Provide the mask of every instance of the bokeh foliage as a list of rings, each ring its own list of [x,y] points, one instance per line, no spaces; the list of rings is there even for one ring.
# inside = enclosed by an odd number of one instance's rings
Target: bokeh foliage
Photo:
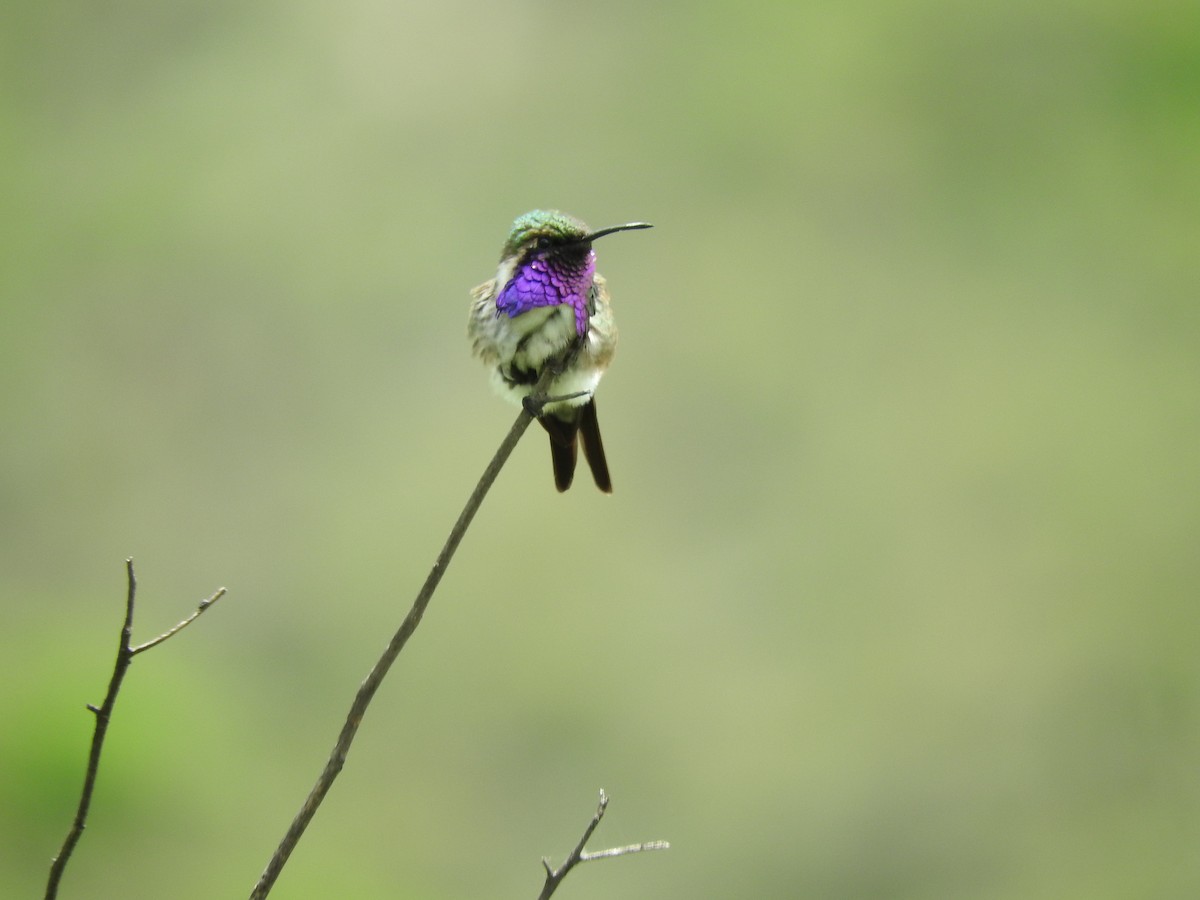
[[[231,594],[193,629],[135,664],[117,713],[91,823],[65,881],[62,897],[244,897],[322,764],[353,690],[406,608],[469,489],[512,419],[465,350],[466,289],[489,276],[510,219],[533,206],[559,206],[598,226],[645,218],[659,227],[598,245],[624,338],[598,399],[617,493],[554,493],[542,435],[531,432],[490,497],[419,633],[378,698],[341,779],[275,890],[279,898],[533,897],[543,854],[562,858],[605,787],[614,799],[595,846],[667,837],[671,852],[581,868],[562,889],[572,897],[1062,898],[1194,897],[1200,889],[1200,664],[1197,660],[1200,509],[1200,8],[1189,2],[637,4],[10,3],[0,35],[0,410],[0,652],[7,663],[0,755],[0,894],[36,897],[72,812],[91,722],[82,704],[100,701],[115,645],[128,554],[139,563],[141,638],[160,632],[221,584]]]

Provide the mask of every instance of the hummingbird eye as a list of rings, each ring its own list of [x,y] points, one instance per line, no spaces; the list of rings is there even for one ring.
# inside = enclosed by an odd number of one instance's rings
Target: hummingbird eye
[[[535,248],[539,250],[545,250],[550,248],[551,244],[551,240],[545,236],[539,236],[535,242]]]

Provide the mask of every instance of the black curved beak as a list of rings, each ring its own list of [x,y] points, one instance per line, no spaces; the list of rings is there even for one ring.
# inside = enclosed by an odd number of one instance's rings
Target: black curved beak
[[[640,222],[633,222],[601,229],[591,233],[580,239],[580,243],[589,243],[601,237],[617,232],[635,230],[648,229],[653,227],[650,223]]]

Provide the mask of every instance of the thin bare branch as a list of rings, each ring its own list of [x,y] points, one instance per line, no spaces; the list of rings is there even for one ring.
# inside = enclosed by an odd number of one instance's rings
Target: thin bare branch
[[[220,588],[213,594],[199,603],[197,609],[187,617],[166,632],[151,640],[131,649],[131,654],[136,655],[152,648],[164,642],[178,633],[193,622],[210,607],[226,594],[226,588]]]
[[[581,855],[579,861],[584,862],[599,859],[611,858],[645,851],[669,849],[670,845],[668,841],[656,840],[593,852],[586,852]]]
[[[131,645],[137,583],[132,558],[126,559],[127,589],[125,611],[114,669],[104,701],[99,707],[88,703],[87,707],[96,717],[85,777],[75,817],[58,854],[52,861],[45,896],[46,900],[54,900],[67,864],[84,830],[98,774],[103,745],[112,714],[124,677],[136,654],[161,643],[182,629],[225,593],[224,587],[201,603],[193,614],[160,637],[135,648]]]
[[[546,879],[537,900],[548,900],[573,868],[580,863],[598,859],[612,858],[646,851],[668,849],[670,845],[665,841],[651,841],[587,853],[584,848],[605,814],[609,798],[601,788],[599,804],[582,837],[568,857],[558,869],[552,868],[547,858],[543,859],[542,864],[546,872]]]
[[[267,897],[288,859],[344,765],[349,750],[368,707],[388,671],[420,623],[432,597],[470,524],[500,471],[533,419],[530,411],[523,409],[488,465],[459,516],[408,613],[382,654],[358,689],[338,738],[323,769],[250,895],[250,900],[262,900]],[[553,374],[548,368],[534,390],[534,395],[541,395]]]

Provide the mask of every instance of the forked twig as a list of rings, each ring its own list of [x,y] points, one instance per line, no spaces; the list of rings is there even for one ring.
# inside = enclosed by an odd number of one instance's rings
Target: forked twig
[[[611,858],[652,850],[669,849],[669,842],[657,840],[592,852],[588,852],[583,849],[603,818],[608,802],[608,795],[601,789],[598,807],[575,848],[559,868],[553,869],[548,859],[543,859],[542,864],[546,872],[546,879],[537,900],[548,900],[568,874],[577,864],[593,860]]]
[[[95,716],[95,725],[84,782],[75,817],[62,846],[51,865],[45,896],[46,900],[54,900],[66,866],[84,830],[97,777],[104,740],[121,685],[134,656],[164,642],[190,624],[226,593],[223,587],[201,602],[192,614],[157,638],[135,647],[131,643],[136,591],[136,581],[132,558],[126,560],[127,586],[126,607],[114,669],[104,701],[99,707],[88,703],[87,707]]]

